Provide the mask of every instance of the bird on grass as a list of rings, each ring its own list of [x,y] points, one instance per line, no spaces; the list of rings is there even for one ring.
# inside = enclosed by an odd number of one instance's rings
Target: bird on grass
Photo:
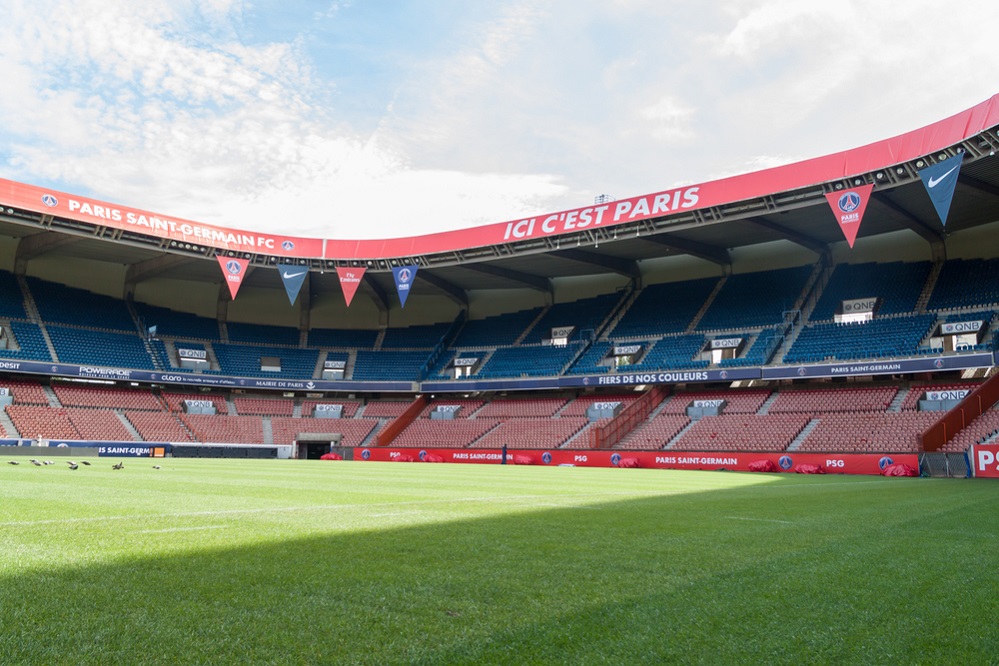
[[[17,461],[8,461],[8,464],[13,465],[18,465],[21,464]]]
[[[54,461],[50,460],[46,460],[45,462],[44,460],[44,465],[51,465],[55,464]]]
[[[35,466],[42,466],[42,463],[39,461],[35,459],[31,459],[30,462]]]
[[[124,465],[123,466],[123,462],[120,462],[113,465],[112,469],[118,470],[123,469]]]
[[[161,469],[161,466],[157,465],[152,465],[153,469]]]
[[[70,462],[69,464],[69,468],[70,470],[74,470],[78,469],[79,465],[74,462]]]
[[[88,466],[92,465],[91,464],[91,463],[85,460],[83,461],[81,461],[83,465]]]

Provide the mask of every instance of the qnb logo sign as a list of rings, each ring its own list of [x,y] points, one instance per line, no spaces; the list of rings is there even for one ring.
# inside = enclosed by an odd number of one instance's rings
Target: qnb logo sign
[[[54,196],[50,194],[46,194],[41,197],[42,203],[46,206],[51,208],[58,206],[58,199]]]

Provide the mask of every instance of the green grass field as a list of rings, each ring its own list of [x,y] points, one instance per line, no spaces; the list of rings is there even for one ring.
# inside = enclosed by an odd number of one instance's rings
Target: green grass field
[[[344,462],[178,460],[128,460],[117,472],[108,458],[71,472],[62,461],[40,468],[0,456],[0,664],[363,664],[914,663],[996,664],[999,647],[995,582],[999,557],[999,485],[991,481],[830,476],[758,475],[717,472]]]

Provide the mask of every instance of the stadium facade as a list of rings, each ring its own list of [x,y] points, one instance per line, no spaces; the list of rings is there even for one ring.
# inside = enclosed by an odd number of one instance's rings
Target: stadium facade
[[[0,180],[0,401],[6,403],[0,422],[7,444],[88,442],[107,455],[316,455],[331,448],[358,459],[500,461],[529,463],[743,469],[764,459],[787,471],[808,462],[828,471],[875,473],[899,461],[959,474],[996,455],[995,310],[999,301],[999,101],[998,97],[924,128],[853,150],[768,170],[464,230],[393,239],[349,241],[295,237],[223,228],[21,183]]]

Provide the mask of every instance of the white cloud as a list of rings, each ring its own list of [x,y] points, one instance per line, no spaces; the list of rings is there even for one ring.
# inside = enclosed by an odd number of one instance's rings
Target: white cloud
[[[999,21],[999,6],[937,8],[933,1],[813,3],[787,0],[732,0],[667,6],[650,0],[560,0],[542,5],[524,0],[471,8],[454,24],[434,25],[433,49],[393,53],[393,92],[382,101],[380,117],[364,117],[357,125],[377,129],[363,134],[336,115],[338,87],[303,39],[239,40],[248,6],[243,0],[7,0],[9,20],[0,24],[0,68],[4,93],[0,98],[0,175],[15,180],[46,184],[157,212],[241,228],[346,238],[402,236],[499,221],[588,203],[594,194],[633,195],[834,152],[913,129],[993,95],[999,67],[988,39],[962,39],[968,25],[991,25]],[[327,2],[305,12],[304,21],[339,21],[358,8],[348,2]]]

